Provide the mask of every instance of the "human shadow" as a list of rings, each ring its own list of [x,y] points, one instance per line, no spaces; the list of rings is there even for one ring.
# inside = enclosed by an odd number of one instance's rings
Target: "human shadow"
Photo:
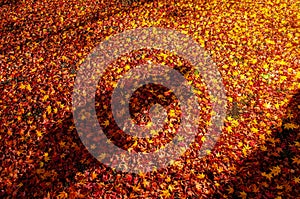
[[[35,147],[39,150],[39,155],[32,158],[34,159],[33,166],[21,175],[14,184],[16,189],[11,191],[10,195],[6,189],[7,194],[2,195],[3,198],[9,197],[18,198],[40,198],[47,197],[47,193],[54,193],[58,194],[69,187],[74,181],[75,173],[83,172],[92,165],[101,166],[98,161],[91,156],[81,142],[74,126],[74,123],[72,113],[67,113],[65,120],[61,123],[57,123],[48,128],[47,133],[37,142]]]
[[[240,198],[243,191],[247,194],[246,198],[296,198],[300,195],[299,183],[295,182],[295,178],[299,176],[299,161],[297,164],[295,158],[300,156],[299,148],[300,116],[300,91],[298,91],[291,99],[288,105],[284,118],[282,118],[282,124],[280,128],[275,128],[271,126],[272,131],[271,138],[266,141],[265,145],[266,149],[264,150],[259,149],[252,153],[247,158],[243,160],[236,172],[226,180],[220,181],[222,189],[216,189],[213,198],[221,198],[225,195],[229,196],[229,198]],[[233,189],[229,191],[229,185]],[[212,176],[213,180],[216,176]]]

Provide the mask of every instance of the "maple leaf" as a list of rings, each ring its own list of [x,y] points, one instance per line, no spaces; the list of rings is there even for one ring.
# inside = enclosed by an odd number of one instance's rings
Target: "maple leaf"
[[[50,105],[48,105],[46,110],[49,115],[52,111],[52,109]]]
[[[267,109],[270,109],[272,107],[270,102],[267,102],[262,105]]]
[[[26,89],[30,91],[32,90],[31,85],[29,84],[27,84]]]
[[[21,85],[18,87],[21,89],[25,89],[26,88],[26,84],[25,86],[22,82]]]
[[[60,199],[63,199],[68,198],[68,194],[64,191],[62,191],[62,193],[61,191],[57,197]]]
[[[237,127],[239,124],[238,120],[233,119],[232,122],[231,122],[233,127]]]
[[[262,176],[266,177],[269,181],[270,180],[273,178],[272,173],[266,174],[268,173],[263,172],[262,175]]]
[[[92,180],[96,179],[98,175],[95,171],[93,171],[91,176]]]
[[[38,137],[41,137],[43,134],[41,131],[37,130],[36,133]]]
[[[179,141],[183,141],[185,138],[183,136],[179,135],[177,139]]]
[[[233,131],[232,132],[232,127],[231,126],[227,126],[226,129],[226,130],[228,133],[232,133]]]
[[[45,162],[47,162],[51,159],[48,157],[48,153],[46,153],[48,152],[44,153],[44,158]]]
[[[146,177],[146,173],[141,171],[137,174],[142,178],[145,178]]]
[[[64,56],[63,56],[60,58],[64,61],[67,61],[68,59],[68,57]]]
[[[234,193],[234,190],[230,185],[228,189],[227,188],[228,194],[230,194]]]
[[[163,190],[161,195],[166,198],[170,197],[171,195],[168,189],[164,190]]]
[[[284,126],[284,128],[290,130],[288,129],[293,129],[291,130],[296,129],[298,128],[298,125],[291,123],[285,123]]]
[[[296,157],[292,158],[293,162],[293,164],[295,164],[299,165],[300,163],[300,159],[297,155]]]
[[[8,135],[11,136],[13,134],[11,129],[10,128],[7,132]]]
[[[133,189],[134,192],[139,192],[140,190],[140,185],[135,186],[134,184]]]
[[[126,71],[130,69],[131,68],[130,65],[127,64],[125,67],[125,69]]]
[[[247,193],[244,191],[240,192],[239,198],[240,196],[242,199],[246,199],[247,197]]]
[[[275,108],[278,109],[280,108],[280,104],[278,102],[275,104]]]
[[[271,174],[275,175],[274,176],[278,175],[281,171],[281,168],[278,166],[274,167],[271,169]]]
[[[150,182],[145,179],[144,179],[142,183],[144,184],[142,185],[146,188],[149,187],[150,183]]]
[[[283,189],[283,186],[281,185],[277,185],[276,188],[279,189]]]
[[[300,183],[300,177],[294,177],[293,179],[295,183],[298,183],[296,184]]]
[[[245,157],[246,155],[247,157],[248,152],[251,148],[248,144],[246,146],[245,144],[242,150],[242,151]]]
[[[251,186],[254,193],[259,193],[260,190],[259,189],[256,185],[257,184],[254,184]]]
[[[252,126],[251,131],[254,133],[258,133],[259,131],[257,128],[253,127]]]
[[[169,183],[168,188],[172,193],[175,188],[174,185],[170,184]]]
[[[202,174],[198,174],[197,177],[197,178],[202,179],[206,178],[205,177],[205,174],[201,173]]]
[[[42,99],[43,103],[44,102],[49,98],[49,95],[44,95]]]
[[[100,161],[101,161],[106,157],[106,153],[101,153],[98,157],[97,159]]]
[[[300,79],[300,71],[298,71],[295,76],[296,79]]]
[[[176,111],[172,109],[172,111],[171,109],[169,113],[171,117],[175,117],[176,116],[175,112]]]
[[[104,125],[106,127],[110,124],[109,120],[105,120],[104,123],[101,124]]]

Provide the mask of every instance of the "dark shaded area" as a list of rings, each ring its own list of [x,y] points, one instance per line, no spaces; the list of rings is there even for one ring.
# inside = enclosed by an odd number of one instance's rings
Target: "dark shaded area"
[[[173,103],[174,103],[174,100],[178,101],[178,100],[174,93],[172,92],[167,88],[162,85],[152,84],[148,84],[141,87],[134,92],[130,99],[129,106],[130,115],[133,120],[138,124],[140,125],[142,124],[146,124],[151,121],[150,114],[149,116],[149,111],[152,106],[156,104],[160,104],[162,106],[167,110],[171,108],[168,107]],[[143,114],[146,112],[148,114]]]
[[[94,10],[79,18],[76,21],[61,28],[58,27],[56,30],[48,29],[47,34],[37,35],[33,36],[33,35],[20,43],[14,44],[9,44],[9,46],[3,46],[2,50],[4,54],[14,48],[18,46],[21,48],[29,42],[41,42],[51,36],[60,35],[65,32],[73,30],[79,29],[80,26],[86,26],[87,24],[94,23],[98,21],[103,21],[121,12],[125,12],[127,13],[144,3],[150,1],[146,0],[121,0],[115,5],[110,2],[112,1],[105,1],[106,6],[100,7],[96,7]],[[0,32],[5,39],[7,33],[14,31],[15,35],[19,34],[29,26],[38,23],[38,22],[28,19],[21,25],[17,25],[13,22],[9,22],[3,26],[3,28]],[[18,0],[3,0],[3,5],[13,5],[13,4],[17,5]]]
[[[281,198],[297,198],[300,194],[300,186],[293,181],[295,177],[299,177],[299,165],[293,162],[293,158],[300,155],[299,150],[295,146],[296,141],[300,142],[300,128],[293,128],[289,127],[289,124],[293,124],[300,125],[300,90],[291,99],[287,108],[285,118],[282,118],[282,127],[278,129],[271,128],[274,129],[271,136],[276,142],[268,141],[265,144],[268,150],[264,151],[258,150],[250,154],[247,158],[243,160],[236,172],[236,176],[231,176],[229,180],[221,180],[221,186],[228,187],[229,184],[234,190],[234,192],[230,194],[230,198],[239,198],[241,191],[248,189],[247,198],[276,198],[280,192],[282,193]],[[264,171],[267,175],[276,166],[280,166],[280,171],[278,175],[274,175],[270,180],[261,175]],[[223,193],[228,195],[228,190],[219,190],[217,188],[213,198],[222,198]],[[254,184],[258,184],[262,187],[255,187],[260,190],[253,193]],[[215,178],[211,172],[208,177],[213,181]],[[271,187],[263,186],[263,182],[267,182]]]
[[[36,145],[35,147],[39,149],[41,152],[48,153],[49,160],[47,161],[44,155],[40,154],[39,156],[35,157],[34,166],[22,173],[15,183],[16,189],[11,196],[5,193],[0,194],[1,198],[42,198],[42,196],[46,197],[45,193],[54,191],[58,193],[64,189],[69,187],[74,181],[75,173],[83,172],[88,168],[92,166],[103,168],[103,166],[95,159],[91,156],[85,147],[81,142],[75,129],[69,128],[75,125],[71,114],[69,114],[61,124],[58,124],[50,129],[48,131]],[[23,186],[18,187],[19,183]],[[72,145],[69,145],[71,141]]]
[[[20,0],[1,0],[0,3],[0,7],[5,5],[12,6],[18,3]]]
[[[168,114],[167,119],[169,120],[164,125],[164,129],[168,129],[171,123],[173,124],[175,129],[178,129],[180,122],[180,118],[181,112],[176,115],[175,120],[171,121],[171,117],[169,115],[171,109],[175,107],[180,110],[179,106],[178,101],[174,93],[170,92],[169,89],[161,85],[152,84],[148,84],[143,86],[136,90],[130,98],[129,107],[129,112],[132,119],[139,125],[144,125],[151,120],[149,114],[149,110],[155,103],[162,105]],[[116,122],[113,116],[111,104],[111,97],[113,88],[109,89],[100,87],[101,92],[102,90],[101,97],[96,94],[96,103],[100,103],[96,107],[98,119],[99,123],[108,139],[109,139],[117,146],[122,149],[127,150],[135,141],[132,136],[124,133],[120,128]],[[145,143],[148,143],[147,138],[138,138],[138,147],[133,150],[138,152],[143,151],[150,151],[155,150],[161,146],[166,144],[171,141],[175,134],[170,133],[166,134],[161,130],[158,135],[150,138],[154,140],[154,143],[160,143],[159,146],[149,144],[146,148]],[[102,123],[106,118],[110,118],[107,126]],[[119,112],[126,111],[117,106],[116,108]],[[106,109],[102,108],[107,105]],[[123,99],[118,99],[119,102]],[[122,98],[123,96],[119,96]]]

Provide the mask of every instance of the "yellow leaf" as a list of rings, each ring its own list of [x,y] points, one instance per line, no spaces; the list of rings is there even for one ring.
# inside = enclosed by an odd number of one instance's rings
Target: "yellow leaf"
[[[171,182],[171,178],[169,176],[164,180],[167,182]]]
[[[232,127],[231,126],[227,126],[227,128],[226,129],[228,133],[234,132],[232,130]]]
[[[127,64],[125,67],[125,70],[129,70],[130,69],[130,65]]]
[[[25,89],[26,87],[22,82],[21,85],[18,87],[21,89]]]
[[[299,70],[296,74],[295,78],[298,79],[300,78],[300,72]]]
[[[263,66],[264,69],[268,69],[269,67],[269,65],[265,63]]]
[[[245,157],[246,156],[248,155],[248,152],[251,148],[248,144],[246,146],[245,144],[242,150],[242,151]]]
[[[290,130],[288,129],[293,129],[291,130],[296,129],[298,128],[298,125],[291,123],[285,123],[284,126],[284,128]]]
[[[67,142],[60,141],[59,143],[60,147],[64,147],[66,143]]]
[[[242,199],[246,199],[247,197],[247,193],[245,191],[241,191],[243,192],[240,192],[240,196]]]
[[[230,185],[228,189],[227,188],[228,194],[230,194],[234,193],[234,190]]]
[[[197,175],[197,178],[202,179],[206,178],[205,177],[205,174],[201,173],[202,174]]]
[[[171,111],[170,109],[170,115],[171,117],[175,117],[176,116],[175,112],[176,111],[172,109]]]
[[[230,116],[228,116],[227,119],[228,121],[232,121],[234,119]]]
[[[26,89],[30,91],[32,90],[31,85],[29,84],[27,84]]]
[[[243,146],[243,144],[244,143],[240,142],[238,144],[239,147]]]
[[[44,102],[49,98],[49,95],[44,95],[42,99],[43,103]]]
[[[170,184],[168,187],[168,188],[171,192],[176,188],[174,186]]]
[[[148,187],[150,184],[150,182],[145,179],[144,178],[142,183],[144,187]]]
[[[252,59],[252,64],[256,64],[257,63],[257,59]]]
[[[224,69],[226,69],[230,66],[227,65],[223,65],[222,68]]]
[[[68,57],[64,56],[63,55],[61,59],[64,61],[68,60]]]
[[[283,186],[281,185],[277,185],[276,188],[279,189],[283,189]]]
[[[275,43],[276,42],[270,39],[266,39],[266,43],[274,45]]]
[[[50,114],[52,110],[50,105],[48,105],[47,108],[47,113]]]
[[[181,135],[179,135],[177,139],[179,141],[183,141],[184,139],[185,138]]]
[[[292,157],[293,163],[294,164],[295,164],[299,165],[300,163],[300,159],[298,157],[294,157],[293,159]]]
[[[267,178],[269,180],[271,180],[272,176],[273,177],[271,173],[268,174],[264,172],[263,171],[262,176],[263,176]]]
[[[165,198],[167,198],[171,196],[171,195],[168,189],[162,191],[162,196]]]
[[[233,74],[233,76],[238,76],[239,72],[238,71],[234,71]]]
[[[271,169],[271,175],[272,173],[275,177],[276,176],[281,172],[281,168],[278,166],[274,167]]]
[[[41,131],[37,130],[36,133],[38,137],[41,137],[43,134]]]
[[[232,120],[232,125],[233,127],[237,127],[239,124],[240,123],[236,120]]]
[[[279,82],[282,83],[288,78],[285,76],[280,76]]]
[[[109,120],[105,120],[104,123],[102,123],[105,127],[109,125]]]
[[[254,133],[258,133],[259,131],[257,128],[253,127],[252,126],[251,131]]]

